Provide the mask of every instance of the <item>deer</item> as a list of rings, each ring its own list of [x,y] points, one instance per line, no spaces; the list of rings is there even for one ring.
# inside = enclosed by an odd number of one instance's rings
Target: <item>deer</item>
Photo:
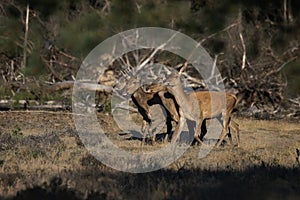
[[[115,73],[112,69],[108,69],[103,72],[105,73],[100,74],[98,78],[97,79],[97,83],[100,84],[107,86],[115,86],[116,82],[117,82],[115,77]],[[104,91],[103,93],[101,92],[97,92],[96,95],[98,99],[96,105],[99,108],[103,108],[105,111],[105,106],[107,105],[108,101],[110,98],[111,94],[108,92]],[[103,97],[103,101],[102,99]]]
[[[131,94],[131,98],[133,102],[136,106],[143,119],[141,131],[143,136],[142,139],[141,146],[144,146],[146,135],[150,135],[152,145],[155,144],[156,135],[153,134],[152,119],[150,112],[150,107],[153,105],[158,104],[164,107],[167,113],[166,118],[167,132],[166,136],[163,140],[163,143],[167,141],[169,134],[172,130],[172,121],[178,124],[179,118],[178,113],[174,99],[170,98],[159,97],[157,92],[145,92],[143,88],[139,85],[138,81],[135,77],[131,77],[126,79],[126,86],[122,88],[124,94]]]
[[[232,140],[229,127],[235,129],[236,134],[237,146],[241,145],[240,144],[239,133],[239,125],[235,121],[231,120],[231,114],[237,102],[237,98],[234,94],[230,94],[225,92],[211,91],[198,91],[191,93],[185,92],[181,83],[179,74],[172,73],[163,84],[152,84],[146,88],[146,92],[153,93],[157,93],[161,99],[165,98],[165,95],[168,94],[174,96],[174,99],[179,106],[179,109],[171,111],[175,108],[166,103],[164,108],[169,109],[169,113],[173,113],[177,112],[180,118],[171,141],[171,143],[175,141],[179,133],[178,130],[179,130],[178,126],[182,126],[183,118],[187,118],[189,120],[195,121],[196,125],[194,131],[194,138],[200,145],[202,142],[200,137],[199,139],[199,133],[203,122],[207,119],[216,118],[221,121],[219,117],[222,117],[223,129],[219,140],[216,145],[218,147],[220,146],[227,134],[232,145]],[[197,116],[189,114],[196,110],[199,110],[199,115]],[[226,100],[226,104],[224,106],[223,100],[225,96]],[[197,105],[199,109],[194,109]],[[214,107],[211,106],[214,101]]]

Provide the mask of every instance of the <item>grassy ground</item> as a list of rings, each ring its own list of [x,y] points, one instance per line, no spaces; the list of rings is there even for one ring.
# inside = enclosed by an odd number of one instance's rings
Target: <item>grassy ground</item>
[[[198,159],[199,146],[191,146],[185,154],[174,163],[163,169],[157,171],[141,174],[133,174],[117,171],[105,166],[90,155],[77,136],[71,113],[17,112],[0,112],[0,199],[61,199],[65,198],[76,199],[196,199],[300,199],[300,165],[299,160],[300,138],[300,125],[296,122],[290,122],[286,120],[269,121],[234,118],[240,125],[241,148],[235,147],[226,142],[222,147],[213,149],[209,155],[202,159]],[[130,139],[130,135],[122,134],[113,122],[112,116],[98,113],[98,120],[107,131],[107,135],[119,146],[125,149],[134,151],[140,149],[140,140]],[[151,150],[159,148],[163,145],[159,144],[154,147],[150,145],[145,145],[144,150]]]

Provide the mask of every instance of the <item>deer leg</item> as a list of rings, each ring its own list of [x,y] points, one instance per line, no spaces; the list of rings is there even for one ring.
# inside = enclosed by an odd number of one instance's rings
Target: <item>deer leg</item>
[[[223,128],[222,133],[219,140],[216,145],[218,147],[220,146],[224,139],[226,135],[228,135],[229,132],[228,125],[230,121],[230,117],[226,116],[225,116],[223,120]]]
[[[110,94],[109,94],[105,92],[97,92],[97,100],[96,105],[97,107],[103,109],[101,110],[106,111],[105,109],[106,109],[108,102],[109,97],[110,99]]]
[[[151,144],[154,145],[156,144],[156,135],[152,135],[150,139],[151,139]]]
[[[167,115],[167,119],[166,123],[167,127],[167,131],[165,136],[163,140],[163,143],[166,143],[171,135],[172,133],[172,122],[170,117],[168,116]]]
[[[201,127],[200,138],[201,141],[203,141],[206,134],[207,133],[206,120],[203,120]]]
[[[232,146],[233,144],[231,132],[231,125],[230,127],[231,121],[231,117],[229,117],[229,120],[227,124],[228,124],[228,131],[226,135],[228,135],[229,141]]]
[[[230,120],[228,130],[228,134],[227,134],[224,136],[228,135],[229,140],[231,145],[233,145],[232,137],[231,132],[231,127],[230,129],[231,125],[231,121]],[[223,124],[223,121],[221,117],[217,117],[218,121]],[[223,127],[224,129],[224,125],[222,125]],[[223,129],[222,132],[223,134]]]
[[[182,130],[185,120],[184,116],[183,118],[183,113],[181,109],[179,109],[180,116],[178,122],[178,124],[177,124],[171,139],[171,143],[173,144],[176,140],[178,136],[180,130]]]
[[[111,99],[111,94],[107,93],[105,93],[104,109],[106,113],[108,110],[105,110],[108,108],[109,102],[110,97]]]
[[[227,134],[231,145],[233,145],[233,142],[231,132],[231,127],[229,124],[228,130],[228,134]]]
[[[156,141],[156,135],[155,133],[156,127],[153,127],[154,125],[150,119],[149,127],[148,125],[148,129],[147,131],[150,138],[151,144],[154,145],[155,145]]]
[[[147,134],[148,134],[147,131],[148,127],[147,129],[148,122],[145,120],[143,120],[142,129],[141,130],[142,134],[142,138],[141,145],[142,147],[144,145]]]
[[[194,130],[195,130],[194,134],[194,138],[198,144],[202,144],[202,141],[200,139],[199,134],[201,131],[201,127],[204,120],[201,116],[198,122],[196,122],[196,125]]]
[[[238,148],[240,145],[239,129],[239,124],[232,120],[230,121],[230,125],[235,131],[236,135],[235,135],[237,143]]]
[[[180,117],[179,121],[175,128],[173,135],[172,133],[171,142],[173,144],[175,142],[178,136],[179,132],[180,129],[181,131],[184,122],[184,118],[182,117]]]
[[[149,128],[150,129],[149,132],[151,143],[153,145],[155,145],[156,141],[156,134],[154,132],[154,128],[152,128],[152,122],[151,125]]]

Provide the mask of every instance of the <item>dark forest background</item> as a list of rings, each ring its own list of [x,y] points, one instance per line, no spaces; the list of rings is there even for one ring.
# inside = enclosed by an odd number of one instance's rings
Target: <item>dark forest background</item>
[[[235,88],[245,101],[243,105],[246,108],[256,105],[258,109],[275,113],[279,111],[297,114],[300,104],[300,48],[300,1],[294,0],[157,0],[30,0],[3,0],[0,4],[0,99],[29,100],[35,100],[40,102],[65,98],[69,94],[65,92],[49,92],[48,88],[55,83],[73,80],[82,61],[93,48],[107,38],[122,31],[138,27],[156,26],[177,30],[191,37],[202,44],[212,57],[216,58],[226,86]],[[28,12],[28,24],[25,19]]]

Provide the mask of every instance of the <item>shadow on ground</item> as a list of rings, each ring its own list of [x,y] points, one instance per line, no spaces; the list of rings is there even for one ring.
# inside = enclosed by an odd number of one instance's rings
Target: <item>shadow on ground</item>
[[[249,168],[243,171],[224,170],[220,171],[187,170],[183,169],[178,171],[170,170],[160,170],[155,172],[140,174],[132,174],[113,171],[102,171],[95,165],[79,171],[66,171],[55,177],[51,177],[48,182],[24,190],[18,191],[14,197],[6,198],[6,200],[20,199],[124,199],[215,199],[279,199],[299,200],[300,194],[300,168],[298,167],[289,169],[280,167],[268,166],[263,165]],[[19,177],[15,174],[16,179],[25,177]]]

